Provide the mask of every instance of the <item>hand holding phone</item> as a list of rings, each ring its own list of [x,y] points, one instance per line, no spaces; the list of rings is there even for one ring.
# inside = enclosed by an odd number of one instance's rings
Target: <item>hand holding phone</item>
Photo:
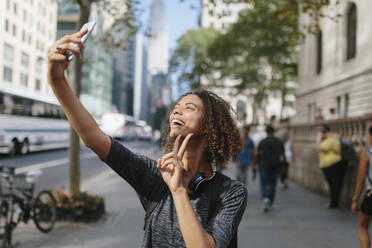
[[[85,43],[95,26],[97,22],[93,21],[91,22],[86,23],[82,26],[81,31],[85,29],[89,29],[88,30],[81,38],[81,40],[84,44]],[[67,59],[68,61],[72,61],[75,56],[72,52],[66,52]],[[78,45],[74,43],[72,43],[72,45],[77,47]]]

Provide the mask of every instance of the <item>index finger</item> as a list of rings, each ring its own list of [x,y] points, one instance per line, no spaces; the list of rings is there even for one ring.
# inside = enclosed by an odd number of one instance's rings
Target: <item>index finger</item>
[[[182,159],[183,156],[188,143],[190,139],[193,135],[193,133],[189,133],[184,140],[178,152],[178,156]]]
[[[175,143],[173,147],[173,153],[176,154],[177,154],[179,148],[179,144],[181,137],[181,135],[178,135],[175,141]]]
[[[88,32],[88,28],[84,28],[84,29],[77,32],[71,35],[74,37],[78,37],[81,38],[84,34]]]
[[[56,42],[55,44],[58,45],[66,43],[71,42],[78,44],[82,47],[84,46],[81,40],[81,38],[88,30],[89,29],[85,29],[70,35],[66,35],[57,41]]]

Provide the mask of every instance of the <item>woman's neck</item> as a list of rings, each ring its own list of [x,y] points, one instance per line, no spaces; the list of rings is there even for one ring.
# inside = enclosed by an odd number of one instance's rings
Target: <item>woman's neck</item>
[[[205,146],[201,140],[199,139],[191,139],[188,144],[183,157],[182,159],[183,165],[183,167],[185,171],[185,178],[190,179],[196,174],[201,172],[205,174],[208,178],[212,176],[213,175],[213,171],[212,167],[208,162],[205,156]]]

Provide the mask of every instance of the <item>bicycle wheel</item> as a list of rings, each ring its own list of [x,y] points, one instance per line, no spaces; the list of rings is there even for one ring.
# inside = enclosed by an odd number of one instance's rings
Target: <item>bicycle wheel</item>
[[[3,239],[5,235],[5,229],[7,217],[8,209],[8,203],[5,199],[1,198],[0,198],[1,203],[0,204],[0,239]]]
[[[39,193],[35,199],[33,207],[33,219],[36,226],[38,230],[45,233],[50,232],[53,228],[54,225],[56,221],[56,201],[54,197],[50,191],[46,190],[44,190]]]

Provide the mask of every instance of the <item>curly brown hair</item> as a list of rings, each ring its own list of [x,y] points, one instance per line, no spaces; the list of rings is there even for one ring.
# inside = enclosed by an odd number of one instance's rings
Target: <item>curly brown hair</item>
[[[204,89],[198,89],[198,90],[184,94],[179,98],[177,102],[187,95],[197,95],[202,100],[204,107],[204,117],[199,135],[202,137],[206,145],[206,157],[209,163],[226,167],[227,162],[232,158],[235,158],[237,154],[241,151],[242,147],[239,130],[238,129],[234,117],[235,113],[228,103],[211,91]],[[171,151],[175,140],[169,136],[170,132],[169,121],[167,121],[166,128],[166,132],[162,141],[162,150],[166,153]],[[170,113],[168,113],[168,120]]]

